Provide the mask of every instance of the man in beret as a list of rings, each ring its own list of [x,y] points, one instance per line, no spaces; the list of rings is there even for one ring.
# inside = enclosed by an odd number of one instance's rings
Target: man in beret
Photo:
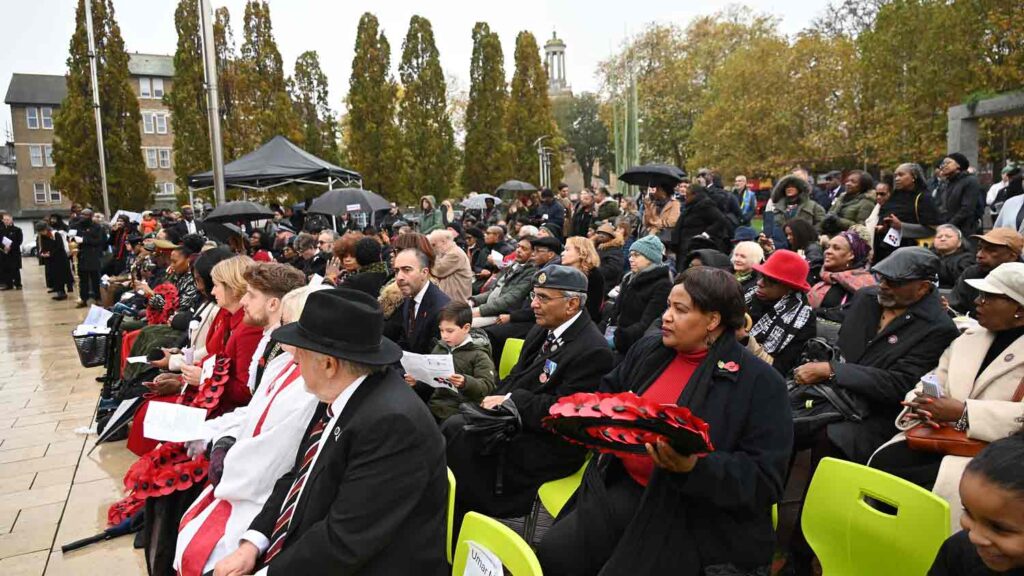
[[[586,312],[587,279],[579,270],[554,264],[534,276],[531,306],[537,322],[527,336],[517,363],[492,396],[485,397],[481,404],[484,409],[494,409],[503,404],[511,404],[520,416],[521,430],[496,453],[481,454],[479,439],[464,428],[467,420],[460,414],[447,419],[442,430],[448,440],[448,465],[458,479],[455,519],[458,523],[465,512],[472,510],[499,517],[522,516],[529,512],[538,487],[543,483],[572,474],[583,464],[585,450],[558,437],[542,427],[541,422],[558,398],[574,393],[595,391],[602,376],[612,369],[613,357],[601,334]]]
[[[955,152],[946,156],[939,166],[939,176],[945,182],[940,209],[944,212],[945,222],[957,226],[966,237],[975,234],[979,229],[979,219],[982,206],[981,187],[977,177],[972,174],[968,173],[969,161],[963,153]]]

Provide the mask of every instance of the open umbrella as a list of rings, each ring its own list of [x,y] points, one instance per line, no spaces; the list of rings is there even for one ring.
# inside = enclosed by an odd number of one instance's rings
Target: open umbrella
[[[353,188],[346,188],[342,189],[330,190],[313,200],[306,212],[335,216],[350,212],[373,212],[390,209],[390,203],[380,195],[368,190]]]
[[[494,205],[498,205],[502,203],[501,199],[495,196],[484,193],[467,198],[460,203],[460,205],[467,209],[483,210],[486,209],[485,201],[489,198],[494,201]]]
[[[205,217],[204,222],[233,222],[265,219],[274,217],[274,213],[266,206],[250,201],[233,201],[222,204],[217,207]]]
[[[666,188],[670,189],[687,177],[686,172],[675,166],[664,164],[649,164],[630,167],[619,176],[620,180],[629,184],[645,187],[661,185]]]
[[[516,180],[510,180],[500,184],[496,190],[497,193],[504,192],[521,192],[536,191],[538,188],[527,182]]]
[[[207,238],[226,244],[229,242],[229,238],[233,236],[239,236],[245,239],[246,235],[245,232],[235,224],[231,223],[211,222],[205,221],[200,223],[200,227]]]

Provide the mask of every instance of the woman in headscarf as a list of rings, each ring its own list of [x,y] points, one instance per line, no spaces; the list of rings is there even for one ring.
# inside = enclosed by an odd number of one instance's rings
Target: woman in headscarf
[[[760,358],[770,364],[785,377],[797,362],[807,341],[816,335],[815,316],[805,297],[809,287],[806,281],[808,270],[807,262],[794,252],[787,250],[775,250],[765,263],[752,266],[760,274],[754,297],[750,303],[748,311],[753,323],[749,333],[748,348]]]
[[[877,281],[867,268],[867,263],[870,252],[870,246],[860,235],[852,231],[845,231],[833,237],[825,250],[824,261],[818,275],[820,279],[811,289],[808,295],[808,302],[820,317],[841,322],[841,308],[859,289],[876,285]]]

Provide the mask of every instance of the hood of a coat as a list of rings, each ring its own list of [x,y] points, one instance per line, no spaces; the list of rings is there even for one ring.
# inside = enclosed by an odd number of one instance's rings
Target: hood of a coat
[[[470,342],[460,347],[459,350],[476,351],[482,351],[491,356],[491,348],[490,341],[486,333],[482,329],[476,328],[470,329]],[[452,347],[448,346],[443,340],[438,340],[438,346],[450,353],[452,352]]]
[[[421,207],[424,200],[428,201],[431,208],[435,208],[437,205],[435,197],[432,195],[425,195],[421,196],[419,201]]]
[[[810,192],[810,185],[803,179],[795,175],[787,175],[779,180],[773,189],[771,196],[772,202],[776,204],[782,203],[785,196],[785,189],[791,185],[796,187],[800,191],[798,197],[798,204],[801,204],[809,198]]]

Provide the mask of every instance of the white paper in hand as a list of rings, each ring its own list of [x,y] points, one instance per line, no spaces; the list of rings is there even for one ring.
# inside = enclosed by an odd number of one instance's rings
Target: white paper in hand
[[[504,576],[503,566],[499,558],[492,552],[486,548],[472,541],[468,541],[469,549],[465,570],[461,576]]]
[[[318,274],[313,274],[310,278],[308,285],[311,289],[312,288],[318,287],[324,283],[324,277]]]
[[[436,388],[453,388],[446,378],[455,373],[452,355],[440,354],[422,355],[404,351],[401,363],[405,371],[417,380]]]
[[[891,246],[895,247],[899,247],[902,239],[902,230],[890,227],[883,239],[883,242]]]
[[[214,371],[217,355],[209,355],[203,362],[200,378],[200,384],[204,382],[212,376]]]
[[[2,237],[1,239],[0,237],[0,242],[2,242],[4,248],[6,249],[11,247],[13,243],[11,239],[7,237]]]
[[[146,356],[133,356],[127,358],[127,363],[132,364],[144,364],[149,362]]]
[[[504,256],[499,252],[495,250],[492,250],[489,256],[490,262],[499,268],[505,267],[504,260]]]
[[[166,402],[150,402],[147,411],[144,422],[144,436],[149,439],[164,442],[185,442],[204,438],[203,426],[207,415],[206,409],[187,406]]]

